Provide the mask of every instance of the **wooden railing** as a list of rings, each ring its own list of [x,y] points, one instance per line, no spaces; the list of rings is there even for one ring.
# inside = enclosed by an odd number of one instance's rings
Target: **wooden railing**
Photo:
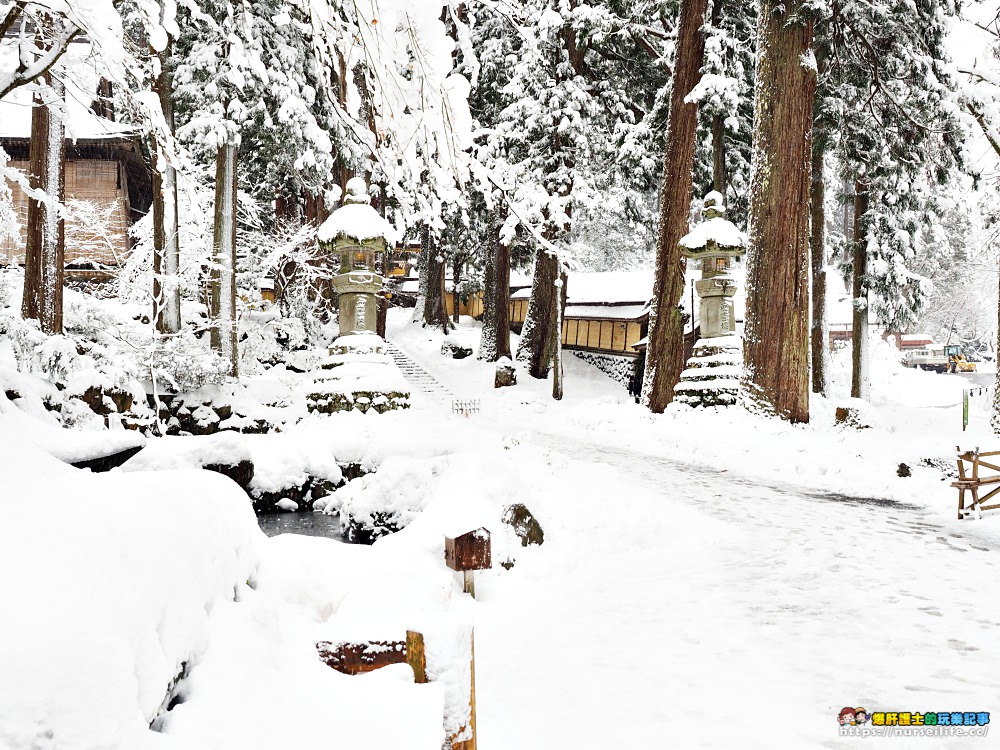
[[[989,505],[983,504],[1000,492],[1000,465],[993,463],[994,457],[1000,456],[1000,451],[980,452],[978,447],[971,451],[962,451],[960,447],[956,447],[959,479],[950,485],[959,490],[958,515],[959,520],[974,514],[978,520],[982,511],[1000,508],[1000,502]],[[967,508],[965,494],[970,491],[972,501],[971,506]],[[986,494],[980,497],[980,489],[992,487]],[[983,470],[996,473],[983,475]]]

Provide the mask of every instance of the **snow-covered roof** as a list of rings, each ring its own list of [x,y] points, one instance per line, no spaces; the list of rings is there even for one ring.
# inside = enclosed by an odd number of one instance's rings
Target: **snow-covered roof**
[[[102,140],[112,138],[125,138],[134,134],[134,128],[99,116],[90,108],[95,98],[93,93],[88,93],[69,80],[66,93],[66,137],[73,141]],[[23,86],[14,90],[0,101],[0,138],[30,138],[32,112],[33,108],[32,98],[35,90],[34,86]]]
[[[615,320],[634,320],[639,318],[649,311],[646,304],[639,305],[567,305],[564,316],[565,319],[592,319]]]
[[[511,288],[519,288],[530,287],[532,283],[532,276],[533,275],[517,271],[511,271],[509,278],[509,284]]]
[[[933,338],[930,334],[924,333],[918,333],[914,334],[901,334],[900,339],[902,344],[910,343],[914,344],[919,343],[929,343],[933,342]]]
[[[567,275],[567,305],[618,305],[635,304],[644,305],[652,297],[653,277],[653,270],[636,271],[594,272],[572,272]],[[516,291],[511,295],[511,299],[527,299],[530,295],[530,287]]]
[[[400,279],[396,278],[394,285],[394,287],[398,292],[416,294],[419,290],[419,279],[413,278],[406,278]]]

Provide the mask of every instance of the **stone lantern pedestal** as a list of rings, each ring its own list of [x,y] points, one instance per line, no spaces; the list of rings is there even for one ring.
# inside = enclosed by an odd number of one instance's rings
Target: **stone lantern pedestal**
[[[703,221],[681,240],[681,253],[687,258],[701,262],[702,278],[694,283],[699,299],[700,336],[693,348],[693,353],[675,389],[675,401],[692,406],[728,406],[736,403],[742,371],[742,340],[737,331],[733,298],[737,291],[737,281],[731,274],[732,263],[745,253],[747,241],[746,235],[725,219],[722,195],[713,191],[704,198]]]

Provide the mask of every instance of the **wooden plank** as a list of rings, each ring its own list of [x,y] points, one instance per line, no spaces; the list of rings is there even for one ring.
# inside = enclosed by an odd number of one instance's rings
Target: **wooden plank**
[[[588,334],[587,347],[597,349],[600,345],[600,340],[601,328],[600,321],[592,320],[588,320]]]
[[[613,323],[610,321],[601,321],[600,328],[600,337],[598,345],[601,350],[611,351],[613,328]]]
[[[980,505],[984,502],[994,496],[998,493],[1000,493],[1000,487],[999,487],[989,492],[981,498],[979,499]]]
[[[323,641],[316,644],[320,659],[333,669],[348,675],[355,675],[369,672],[391,664],[407,663],[406,641],[372,641],[364,643],[335,643]]]
[[[995,471],[1000,472],[1000,466],[980,460],[978,462],[979,466],[981,466]]]
[[[578,320],[574,319],[570,319],[566,321],[567,323],[567,334],[564,343],[567,345],[576,345],[579,326]]]
[[[975,480],[971,479],[959,480],[952,482],[950,486],[957,487],[964,487],[968,489],[980,486],[1000,483],[1000,477],[988,477]]]

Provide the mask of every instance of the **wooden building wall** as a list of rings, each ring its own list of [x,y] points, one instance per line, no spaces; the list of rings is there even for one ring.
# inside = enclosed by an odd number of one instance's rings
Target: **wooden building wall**
[[[567,318],[563,321],[562,342],[566,348],[586,349],[605,352],[634,354],[635,350],[630,346],[642,338],[642,323],[636,320],[608,320]]]
[[[467,302],[459,301],[459,315],[470,316],[478,320],[482,317],[484,310],[483,298],[481,293],[476,293],[469,298]],[[449,316],[454,315],[454,295],[450,292],[446,294],[446,309]]]
[[[635,354],[631,346],[644,336],[642,320],[609,320],[566,317],[563,322],[562,343],[568,348],[592,350],[601,352]],[[528,299],[518,299],[510,301],[510,320],[512,329],[519,332],[526,316]]]
[[[66,262],[89,260],[109,265],[120,265],[129,251],[128,233],[129,223],[125,172],[117,161],[68,159],[66,165],[66,200],[90,201],[101,215],[107,214],[106,234],[89,222],[69,221],[66,227]],[[8,182],[21,228],[19,237],[0,240],[0,263],[24,263],[27,216],[27,198],[18,186]],[[27,171],[27,161],[11,161],[11,166]]]

